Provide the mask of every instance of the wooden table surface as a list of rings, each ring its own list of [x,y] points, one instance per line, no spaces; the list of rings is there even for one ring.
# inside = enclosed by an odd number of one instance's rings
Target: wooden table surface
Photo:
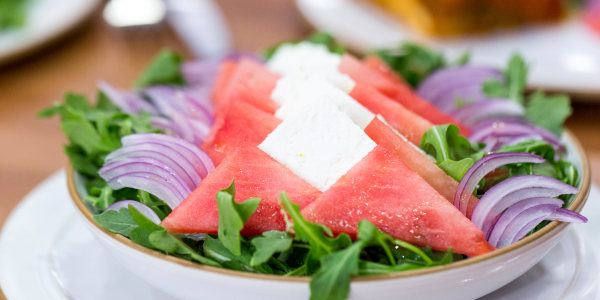
[[[133,41],[105,25],[97,13],[90,22],[59,42],[37,54],[11,66],[0,67],[0,176],[0,226],[20,199],[42,180],[66,164],[66,159],[62,152],[62,144],[66,141],[59,129],[58,120],[36,119],[36,112],[60,99],[67,90],[92,96],[98,79],[104,79],[119,87],[129,87],[145,65],[160,48],[166,47],[187,53],[175,37],[168,36],[159,40],[142,38]],[[232,32],[236,49],[254,51],[260,50],[281,40],[299,38],[310,32],[311,28],[307,25],[294,7],[292,0],[219,0]],[[591,159],[594,182],[600,185],[600,97],[597,103],[574,103],[574,115],[568,120],[567,125],[582,142]]]

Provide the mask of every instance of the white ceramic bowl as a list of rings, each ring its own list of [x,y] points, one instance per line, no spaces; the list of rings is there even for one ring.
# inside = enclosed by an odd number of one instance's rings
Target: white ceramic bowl
[[[81,185],[73,169],[68,169],[68,187],[74,203],[83,219],[100,243],[121,263],[131,271],[160,289],[183,299],[236,299],[242,297],[247,300],[254,299],[309,299],[309,277],[287,277],[240,272],[201,265],[145,248],[120,235],[109,232],[94,222],[91,213],[80,198]],[[499,288],[520,276],[543,258],[558,242],[564,233],[568,224],[554,221],[539,231],[509,246],[483,255],[442,266],[378,276],[353,278],[349,299],[436,299],[470,299],[479,297]],[[575,163],[581,175],[580,192],[568,208],[579,212],[585,203],[590,189],[590,170],[587,158],[580,144],[570,133],[566,132],[563,139],[569,152],[568,159]]]

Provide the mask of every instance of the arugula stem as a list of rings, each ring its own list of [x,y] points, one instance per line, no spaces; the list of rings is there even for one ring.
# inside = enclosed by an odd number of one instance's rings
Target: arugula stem
[[[406,242],[398,240],[394,240],[393,243],[397,245],[407,249],[417,254],[422,257],[425,261],[427,265],[431,265],[433,262],[422,250],[415,246]]]

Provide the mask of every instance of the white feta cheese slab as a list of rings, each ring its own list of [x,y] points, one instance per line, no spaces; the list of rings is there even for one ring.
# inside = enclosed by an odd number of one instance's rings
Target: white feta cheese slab
[[[331,52],[323,45],[314,44],[309,42],[302,42],[297,44],[285,44],[279,47],[273,56],[267,63],[267,68],[271,71],[283,75],[309,76],[319,74],[346,92],[350,92],[356,83],[347,75],[339,72],[339,65],[341,61],[341,56]]]
[[[335,106],[341,111],[347,114],[354,123],[364,130],[373,119],[375,115],[355,100],[342,90],[320,76],[291,76],[285,76],[278,80],[276,87],[271,94],[271,98],[281,105],[274,115],[283,120],[295,111],[301,109],[300,106],[308,105],[319,106],[328,101]]]
[[[325,102],[320,106],[308,105],[299,106],[297,110],[293,110],[283,121],[258,147],[260,149],[276,160],[284,165],[294,173],[321,191],[325,191],[350,169],[370,152],[376,145],[348,116],[331,103]]]

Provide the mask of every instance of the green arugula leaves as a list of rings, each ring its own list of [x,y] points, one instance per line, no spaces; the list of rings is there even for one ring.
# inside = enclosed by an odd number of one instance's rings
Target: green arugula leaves
[[[176,53],[167,50],[163,50],[157,55],[151,63],[144,71],[136,81],[135,86],[138,87],[145,87],[155,85],[185,85],[185,80],[181,72],[181,65],[183,62],[182,56]]]
[[[564,121],[572,114],[572,110],[569,97],[565,95],[545,95],[543,92],[539,91],[534,93],[530,96],[525,109],[525,117],[537,126],[547,129],[556,135],[561,136]]]
[[[63,103],[56,103],[38,113],[38,117],[47,118],[57,115],[61,117],[61,128],[70,143],[64,147],[64,151],[76,171],[85,177],[88,194],[84,199],[93,211],[97,213],[102,211],[111,204],[116,201],[135,198],[137,192],[132,189],[124,189],[114,192],[99,175],[98,171],[104,163],[104,159],[107,154],[121,147],[121,137],[135,133],[161,132],[151,126],[149,114],[132,115],[124,113],[109,100],[103,93],[99,93],[95,105],[90,104],[86,97],[78,94],[68,93],[65,97]]]
[[[266,49],[263,53],[264,59],[268,60],[276,53],[280,46],[287,44],[294,44],[299,43],[305,41],[315,44],[323,45],[327,47],[330,52],[338,54],[344,54],[347,50],[345,46],[337,42],[330,34],[323,32],[316,32],[303,40],[295,41],[287,41],[276,44]]]
[[[547,95],[540,90],[526,97],[525,92],[528,70],[523,58],[519,55],[513,55],[510,60],[504,72],[504,83],[494,80],[486,81],[482,87],[483,92],[489,97],[494,98],[504,98],[512,100],[524,106],[525,110],[525,117],[535,125],[546,129],[558,136],[561,136],[563,124],[567,117],[571,115],[572,111],[569,97],[561,94],[557,95]]]
[[[428,154],[434,157],[438,166],[446,172],[450,176],[459,182],[470,167],[485,154],[471,144],[469,140],[459,134],[459,129],[455,125],[450,124],[446,125],[438,125],[431,128],[423,135],[420,147]]]
[[[234,201],[235,195],[235,189],[233,180],[229,187],[219,191],[216,195],[219,217],[218,235],[219,239],[228,250],[233,254],[237,256],[241,255],[241,237],[240,232],[243,228],[244,224],[257,208],[260,202],[260,198],[252,198],[241,203],[237,203]]]

